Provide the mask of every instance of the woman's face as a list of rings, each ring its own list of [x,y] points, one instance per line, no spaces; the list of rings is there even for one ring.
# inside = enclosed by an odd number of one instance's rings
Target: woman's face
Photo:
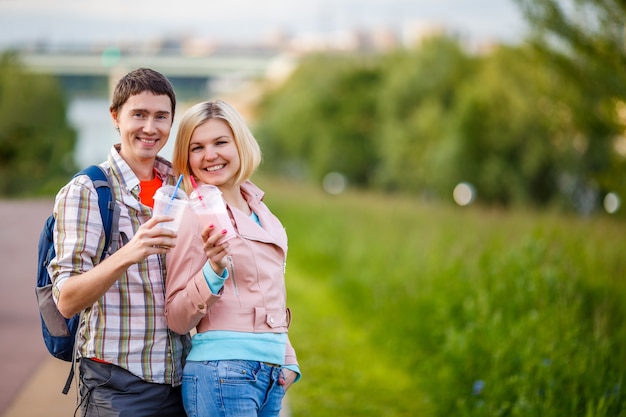
[[[227,123],[221,119],[211,119],[196,128],[191,137],[189,148],[189,163],[191,171],[199,184],[211,184],[221,188],[236,186],[235,180],[241,165],[232,131]]]

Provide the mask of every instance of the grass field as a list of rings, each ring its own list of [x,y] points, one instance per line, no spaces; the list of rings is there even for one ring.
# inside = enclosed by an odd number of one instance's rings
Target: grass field
[[[396,196],[351,192],[332,197],[316,189],[279,180],[254,179],[267,193],[266,202],[285,224],[290,240],[287,273],[289,303],[294,315],[290,336],[298,354],[304,378],[288,392],[293,417],[314,416],[617,416],[626,415],[626,281],[626,224],[606,216],[583,218],[550,212],[504,211],[475,207],[460,208]]]

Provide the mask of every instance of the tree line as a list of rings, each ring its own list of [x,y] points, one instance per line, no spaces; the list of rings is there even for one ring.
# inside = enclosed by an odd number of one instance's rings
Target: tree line
[[[578,53],[575,45],[553,49],[546,34],[554,23],[542,10],[554,11],[554,1],[519,1],[538,32],[520,45],[496,45],[484,52],[469,52],[459,39],[444,35],[426,39],[414,47],[381,56],[322,54],[304,58],[289,80],[266,94],[258,107],[256,132],[262,142],[266,169],[318,181],[330,172],[340,172],[353,186],[411,193],[439,199],[451,199],[454,186],[464,181],[473,185],[481,202],[500,206],[531,205],[540,207],[555,206],[589,213],[598,208],[603,197],[610,192],[626,197],[626,186],[622,180],[626,162],[624,68],[614,63],[616,54]]]
[[[303,57],[289,79],[278,87],[266,90],[257,108],[253,129],[264,150],[264,170],[318,182],[331,172],[341,173],[352,186],[419,195],[428,198],[450,200],[453,188],[462,181],[472,185],[482,203],[501,206],[528,205],[567,208],[590,214],[609,192],[626,199],[626,98],[625,5],[616,0],[515,0],[530,24],[529,37],[520,45],[496,45],[480,52],[467,50],[460,39],[445,35],[425,39],[413,47],[378,55],[315,54]],[[77,135],[66,119],[67,101],[59,84],[53,77],[30,73],[21,67],[17,54],[6,53],[0,57],[0,195],[9,196],[55,192],[76,169],[72,157]]]

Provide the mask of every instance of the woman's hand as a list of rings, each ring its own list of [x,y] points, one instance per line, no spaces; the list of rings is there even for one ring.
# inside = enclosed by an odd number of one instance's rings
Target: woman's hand
[[[282,368],[281,373],[278,380],[278,384],[284,387],[285,391],[287,391],[292,384],[293,384],[297,377],[297,373],[286,368]]]
[[[226,233],[226,229],[218,231],[214,229],[214,225],[212,224],[203,229],[201,236],[204,243],[204,250],[214,272],[218,275],[223,275],[224,270],[227,266],[228,262],[227,256],[230,252],[229,243],[225,242],[221,244],[216,244]]]

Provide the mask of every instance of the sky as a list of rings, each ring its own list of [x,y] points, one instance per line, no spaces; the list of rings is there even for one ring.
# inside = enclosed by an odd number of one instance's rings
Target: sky
[[[313,33],[330,35],[354,29],[368,29],[389,28],[397,30],[407,24],[437,24],[475,40],[488,40],[515,41],[524,35],[525,23],[513,0],[223,0],[173,0],[166,1],[150,0],[0,0],[0,48],[39,41],[55,44],[106,42],[112,43],[131,40],[149,40],[167,36],[186,36],[238,42],[254,41],[278,29],[298,37]]]

